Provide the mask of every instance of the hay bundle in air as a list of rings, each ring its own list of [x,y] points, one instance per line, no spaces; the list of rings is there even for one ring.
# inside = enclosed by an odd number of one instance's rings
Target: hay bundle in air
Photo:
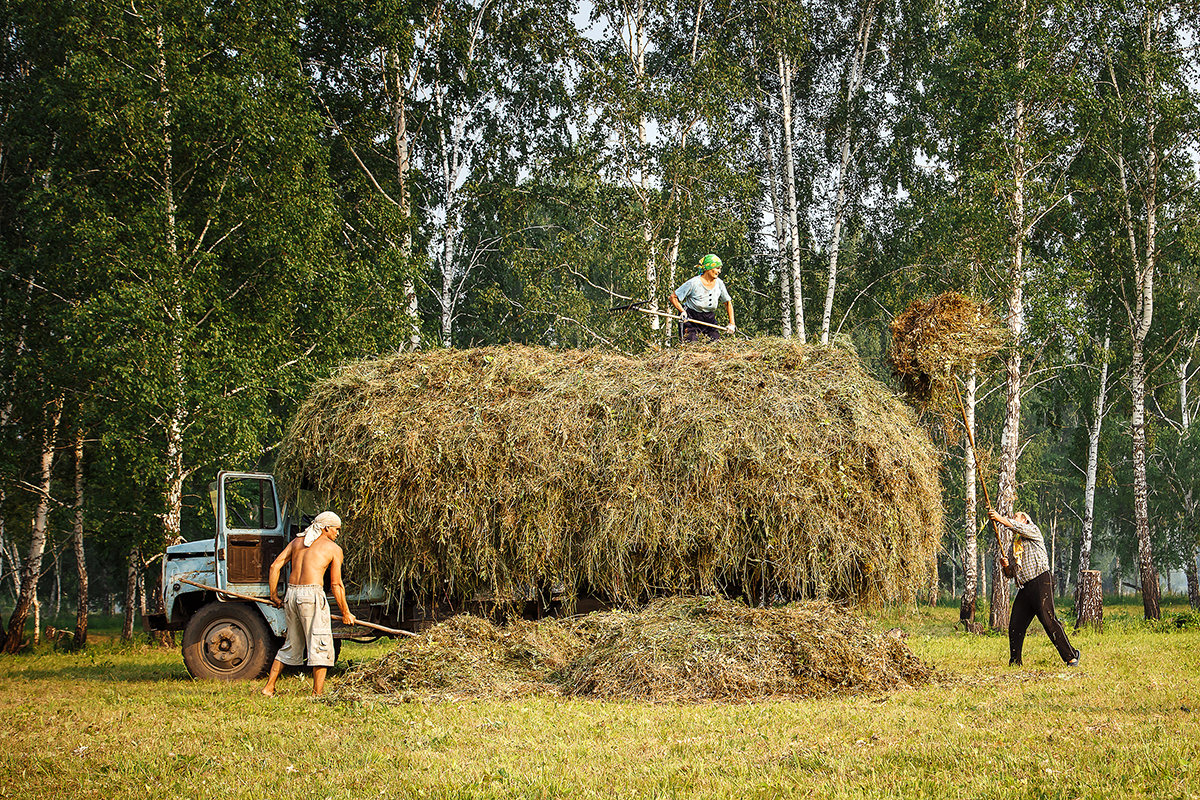
[[[948,390],[956,372],[984,362],[999,352],[1010,340],[1009,331],[996,318],[988,306],[980,304],[952,290],[926,301],[915,300],[891,322],[892,343],[891,360],[909,398],[922,406],[943,404],[949,395]]]
[[[925,583],[942,530],[938,454],[908,407],[864,372],[856,357],[838,349],[810,347],[778,338],[675,349],[633,358],[599,350],[561,351],[513,345],[466,350],[439,349],[356,363],[318,386],[298,411],[277,465],[293,491],[304,482],[318,488],[344,517],[348,575],[424,602],[464,601],[480,593],[517,600],[556,586],[570,598],[587,591],[630,604],[658,595],[726,593],[755,599],[818,597],[858,603],[911,600]]]
[[[477,617],[462,614],[430,628],[418,639],[400,641],[394,651],[352,670],[336,684],[330,697],[336,701],[401,701],[440,694],[491,698],[535,694],[662,702],[759,699],[773,697],[823,697],[840,693],[879,692],[928,682],[933,672],[896,637],[882,633],[861,617],[823,601],[802,601],[778,608],[758,609],[721,597],[663,598],[638,611],[595,613],[578,618],[517,621],[502,627]]]

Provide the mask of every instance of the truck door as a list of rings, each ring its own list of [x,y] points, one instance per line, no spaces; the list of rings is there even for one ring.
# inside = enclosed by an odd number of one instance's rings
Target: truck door
[[[218,475],[217,504],[216,574],[217,586],[253,596],[266,596],[269,592],[269,566],[285,546],[285,522],[281,513],[274,480],[270,475],[247,473],[222,472]]]

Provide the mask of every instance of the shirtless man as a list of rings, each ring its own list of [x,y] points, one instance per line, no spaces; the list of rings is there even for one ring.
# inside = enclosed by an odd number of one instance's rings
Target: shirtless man
[[[276,682],[284,666],[305,664],[305,652],[307,648],[307,664],[313,668],[313,696],[321,696],[328,667],[333,665],[335,657],[329,608],[323,586],[325,571],[330,569],[330,585],[345,624],[352,625],[357,621],[348,609],[341,573],[343,552],[336,539],[340,532],[341,520],[335,513],[327,511],[319,514],[301,536],[291,541],[271,565],[269,581],[271,602],[277,607],[284,607],[287,627],[285,645],[278,651],[262,693],[268,697],[275,696]],[[290,561],[291,566],[290,579],[285,602],[278,597],[277,587],[282,567]]]

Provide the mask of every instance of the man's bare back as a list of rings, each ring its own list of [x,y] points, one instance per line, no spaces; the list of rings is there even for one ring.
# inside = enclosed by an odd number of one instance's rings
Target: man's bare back
[[[322,585],[326,570],[333,564],[334,577],[340,582],[340,574],[343,555],[343,548],[323,535],[306,548],[301,538],[294,539],[288,546],[291,551],[290,560],[291,570],[289,582],[295,585]]]

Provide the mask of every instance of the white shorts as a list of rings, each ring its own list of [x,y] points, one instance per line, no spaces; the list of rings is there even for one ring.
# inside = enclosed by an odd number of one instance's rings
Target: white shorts
[[[307,665],[333,667],[335,659],[329,606],[323,587],[318,585],[297,585],[288,587],[284,603],[285,618],[287,627],[285,643],[275,656],[283,664],[295,666],[306,663],[305,654],[307,650]]]

